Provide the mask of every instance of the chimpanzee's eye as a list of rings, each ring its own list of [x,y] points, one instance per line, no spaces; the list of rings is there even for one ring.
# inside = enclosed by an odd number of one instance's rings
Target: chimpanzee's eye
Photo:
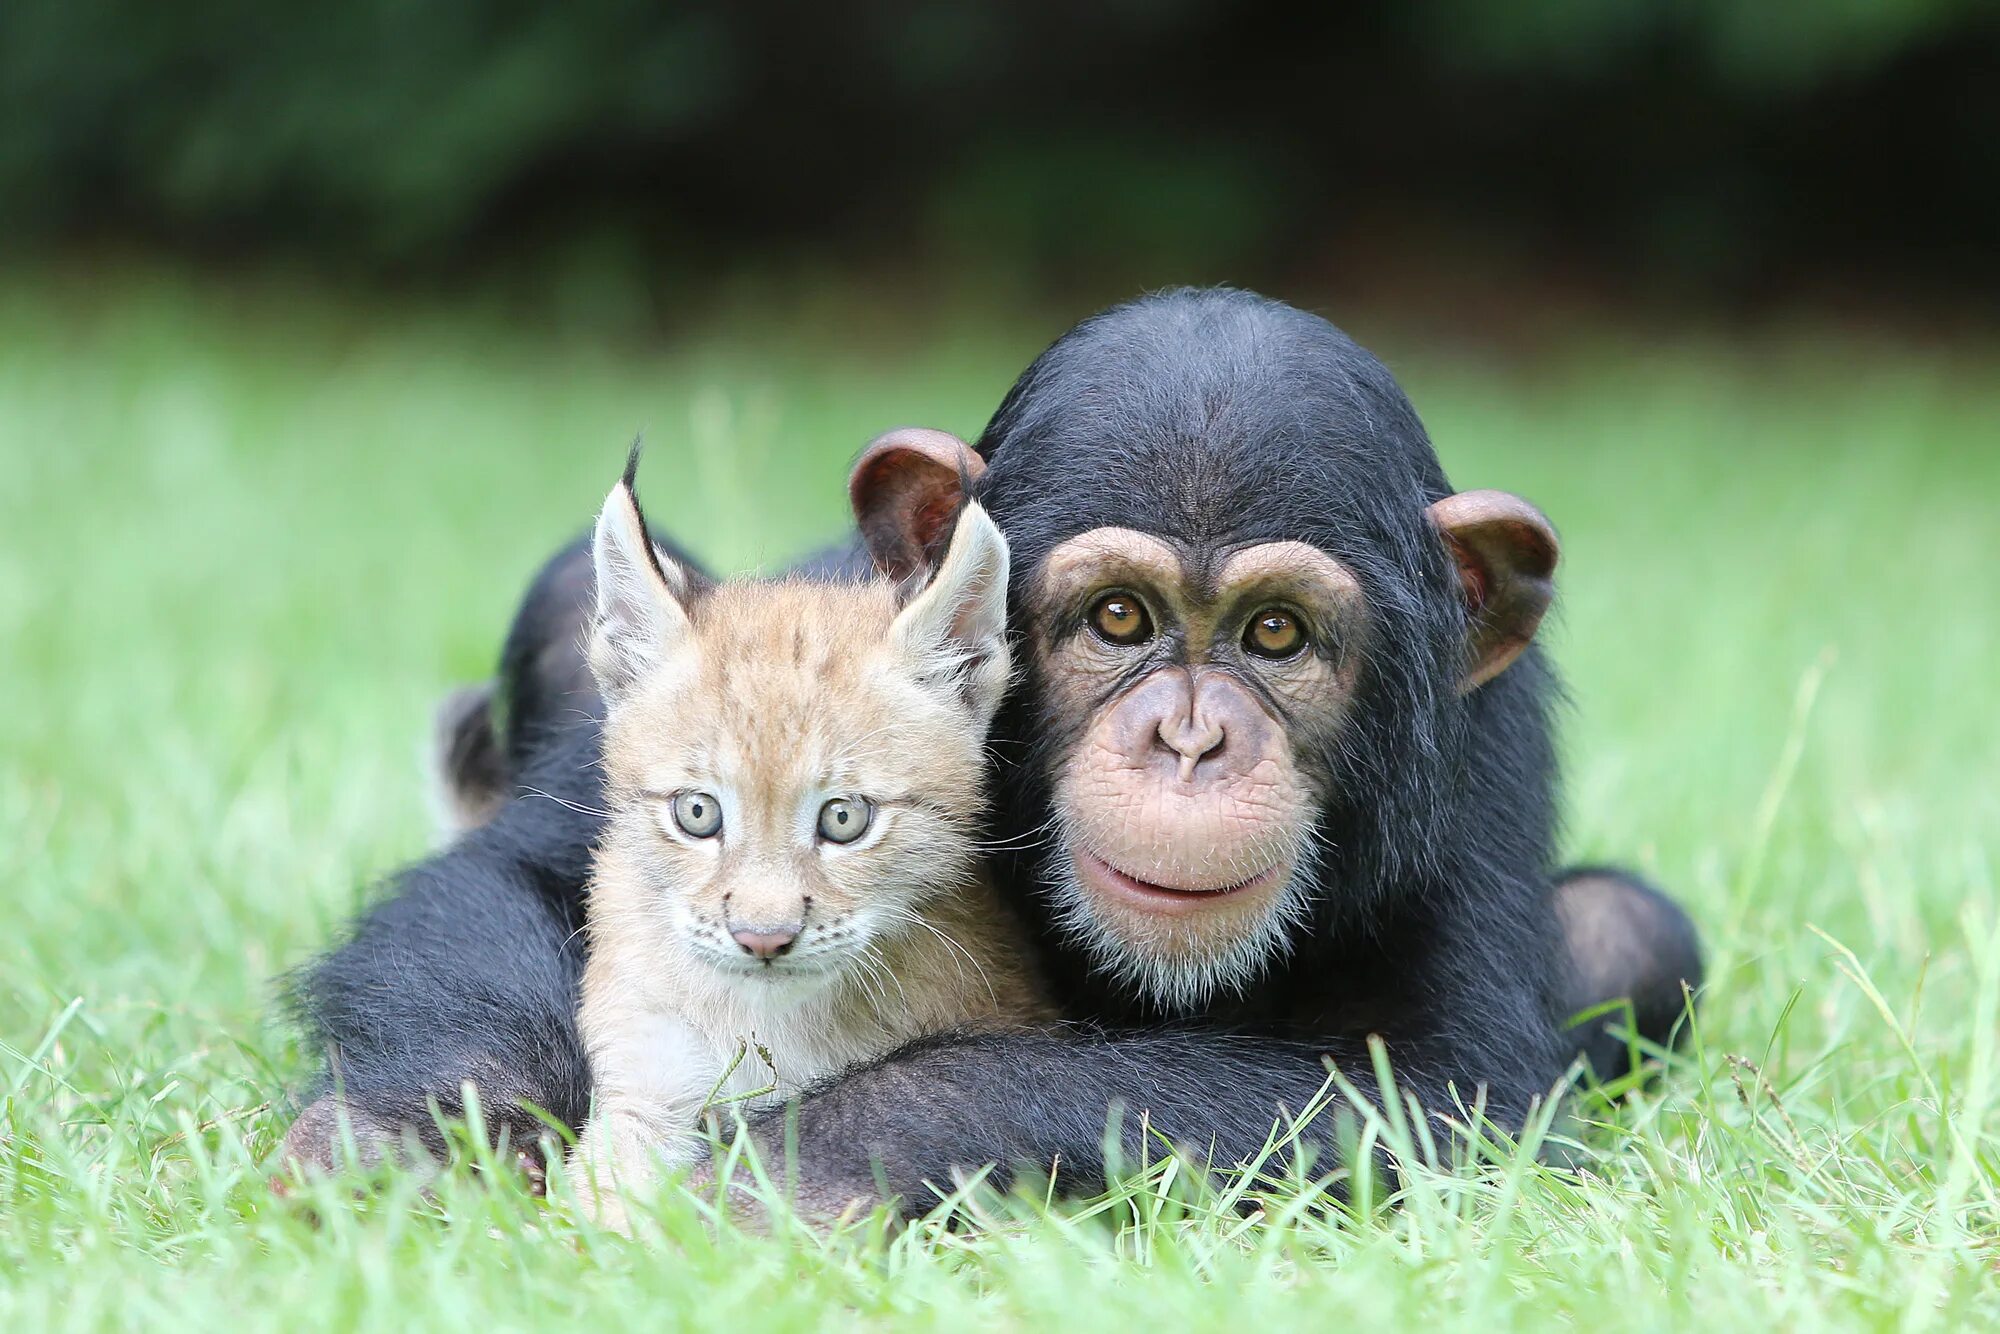
[[[838,844],[851,843],[864,834],[872,822],[873,805],[864,799],[834,798],[824,803],[820,812],[817,825],[820,836],[830,842]]]
[[[1136,597],[1124,592],[1113,592],[1100,597],[1093,605],[1089,614],[1089,622],[1094,632],[1106,642],[1121,646],[1135,645],[1151,639],[1155,630],[1144,606]]]
[[[719,804],[712,794],[696,791],[680,793],[673,798],[672,807],[675,822],[686,834],[698,839],[706,839],[719,835],[723,822]]]
[[[1267,608],[1257,612],[1246,627],[1243,640],[1243,647],[1252,654],[1271,659],[1281,659],[1293,656],[1303,648],[1306,642],[1305,628],[1294,614],[1281,608]]]

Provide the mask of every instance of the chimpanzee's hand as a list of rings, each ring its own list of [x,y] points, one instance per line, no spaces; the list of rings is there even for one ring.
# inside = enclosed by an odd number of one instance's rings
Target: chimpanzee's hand
[[[799,1155],[796,1172],[787,1172],[783,1125],[766,1123],[748,1131],[753,1148],[783,1206],[795,1217],[820,1231],[830,1230],[875,1213],[884,1204],[900,1207],[901,1201],[885,1199],[872,1172],[854,1170],[854,1164],[840,1165],[827,1156]],[[712,1200],[735,1225],[758,1232],[769,1230],[772,1220],[771,1201],[746,1162],[738,1161],[731,1167],[726,1189],[719,1176],[717,1163],[712,1158],[696,1165],[685,1180],[686,1189],[701,1199]],[[892,1216],[902,1218],[900,1209],[892,1206]]]
[[[304,1177],[333,1175],[344,1168],[371,1169],[398,1157],[400,1144],[395,1128],[327,1094],[307,1106],[288,1129],[271,1167],[268,1183],[273,1195],[288,1197]]]
[[[308,1105],[289,1128],[271,1165],[268,1186],[280,1199],[290,1195],[303,1177],[332,1175],[347,1168],[368,1171],[390,1163],[406,1170],[435,1173],[439,1162],[405,1129],[328,1094]],[[537,1152],[517,1149],[513,1161],[532,1194],[542,1195],[546,1188],[546,1170]]]

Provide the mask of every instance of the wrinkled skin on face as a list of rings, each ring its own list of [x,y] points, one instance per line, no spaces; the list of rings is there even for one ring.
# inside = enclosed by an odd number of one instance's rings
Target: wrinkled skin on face
[[[1058,545],[1044,566],[1030,638],[1034,675],[1071,716],[1090,719],[1053,778],[1069,871],[1055,885],[1072,930],[1111,970],[1152,973],[1158,990],[1189,994],[1255,969],[1262,956],[1284,950],[1285,931],[1306,909],[1323,780],[1311,758],[1314,746],[1337,731],[1351,701],[1369,618],[1356,580],[1339,562],[1298,541],[1259,543],[1232,553],[1204,580],[1191,555],[1169,541],[1129,529],[1107,526]],[[1107,634],[1093,617],[1108,606],[1134,622]]]

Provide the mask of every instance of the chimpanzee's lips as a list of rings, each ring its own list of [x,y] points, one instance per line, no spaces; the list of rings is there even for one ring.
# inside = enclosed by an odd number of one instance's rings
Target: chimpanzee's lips
[[[1122,900],[1147,910],[1170,913],[1195,912],[1228,898],[1270,886],[1284,875],[1285,868],[1282,864],[1271,867],[1248,880],[1215,886],[1186,888],[1163,885],[1141,879],[1117,868],[1099,856],[1082,847],[1072,847],[1072,861],[1085,887],[1094,893]]]

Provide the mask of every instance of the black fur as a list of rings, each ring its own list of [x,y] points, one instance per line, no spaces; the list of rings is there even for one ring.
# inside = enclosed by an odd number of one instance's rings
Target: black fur
[[[399,874],[385,898],[364,914],[347,941],[296,976],[291,983],[292,1010],[329,1057],[314,1096],[337,1091],[375,1123],[413,1127],[433,1150],[443,1147],[428,1105],[433,1099],[448,1117],[462,1114],[460,1085],[475,1083],[489,1126],[507,1131],[514,1146],[532,1145],[545,1130],[520,1103],[525,1099],[572,1126],[588,1112],[589,1077],[574,1017],[582,966],[582,889],[600,822],[597,722],[586,718],[545,734],[544,746],[517,779],[524,792],[446,849]]]
[[[592,850],[602,822],[599,728],[604,707],[589,673],[583,645],[594,596],[588,537],[560,549],[536,575],[505,641],[498,692],[504,713],[468,712],[447,755],[505,755],[508,794],[493,816],[442,851],[401,872],[341,945],[287,979],[288,1008],[329,1060],[310,1092],[314,1098],[338,1092],[375,1124],[411,1127],[434,1152],[444,1148],[430,1104],[454,1119],[462,1114],[461,1084],[476,1084],[488,1124],[518,1147],[535,1145],[547,1129],[523,1102],[579,1127],[589,1108],[589,1073],[574,1020],[585,947],[580,929]],[[655,533],[653,540],[686,569],[699,575],[699,563]],[[489,761],[479,761],[476,774],[447,774],[448,781],[490,784]],[[320,1146],[299,1155],[323,1163],[329,1156]],[[482,728],[500,730],[499,741],[475,735]]]
[[[1579,1044],[1561,1025],[1579,1005],[1640,986],[1646,1037],[1666,1038],[1663,976],[1699,977],[1691,926],[1665,898],[1623,896],[1621,877],[1588,877],[1578,901],[1645,910],[1612,968],[1576,970],[1562,945],[1551,884],[1555,822],[1551,671],[1536,649],[1468,697],[1457,693],[1466,625],[1453,568],[1423,509],[1450,490],[1422,426],[1386,368],[1323,320],[1243,292],[1185,290],[1146,298],[1087,321],[1050,348],[1017,382],[978,446],[991,465],[978,491],[1011,541],[1016,595],[1025,599],[1049,550],[1067,536],[1107,523],[1151,530],[1215,556],[1247,541],[1304,538],[1335,554],[1360,575],[1376,619],[1358,712],[1334,741],[1301,759],[1329,777],[1314,918],[1256,984],[1195,1014],[1168,1015],[1099,974],[1048,921],[1042,845],[1051,762],[1068,737],[1030,679],[1002,716],[1000,840],[1022,846],[999,868],[1080,1028],[1033,1034],[937,1037],[838,1079],[803,1102],[792,1124],[803,1185],[820,1200],[885,1186],[916,1208],[957,1166],[1058,1164],[1072,1189],[1102,1180],[1106,1118],[1122,1110],[1127,1151],[1137,1151],[1140,1118],[1228,1164],[1256,1153],[1281,1109],[1299,1110],[1322,1084],[1326,1058],[1368,1091],[1367,1036],[1382,1035],[1401,1084],[1434,1109],[1482,1096],[1495,1119],[1514,1124],[1555,1087]],[[407,873],[347,945],[303,975],[300,1008],[358,1107],[391,1122],[419,1117],[427,1094],[451,1110],[460,1078],[478,1079],[489,1106],[523,1094],[574,1125],[588,1100],[572,1013],[579,958],[574,932],[594,819],[596,800],[594,723],[577,720],[576,653],[589,570],[572,549],[544,570],[507,641],[508,754],[530,784],[563,800],[516,799],[489,826]],[[1617,1060],[1609,1041],[1590,1033],[1593,1060]],[[851,551],[818,562],[853,569]],[[783,1123],[762,1122],[774,1147]]]

